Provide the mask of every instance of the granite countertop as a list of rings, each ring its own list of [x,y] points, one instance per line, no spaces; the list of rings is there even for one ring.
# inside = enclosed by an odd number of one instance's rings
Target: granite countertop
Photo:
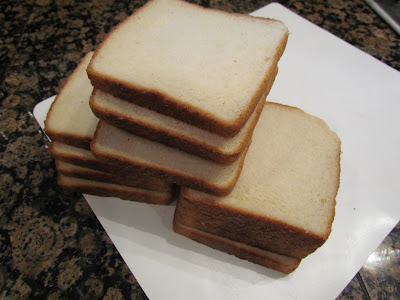
[[[0,299],[82,299],[90,298],[115,299],[142,299],[146,296],[105,232],[82,195],[64,191],[57,185],[54,161],[48,150],[48,142],[32,114],[34,106],[39,102],[57,93],[66,79],[86,52],[94,50],[110,29],[144,3],[138,0],[103,1],[49,0],[0,1],[1,38],[0,49],[1,100],[0,117],[1,176],[0,183]],[[278,1],[291,10],[392,67],[400,71],[400,39],[391,28],[366,5],[364,1],[323,0],[305,1],[284,0]],[[400,225],[398,224],[343,291],[337,299],[400,299]],[[249,13],[266,5],[271,1],[253,0],[220,0],[214,1],[198,0],[197,4],[233,12]]]

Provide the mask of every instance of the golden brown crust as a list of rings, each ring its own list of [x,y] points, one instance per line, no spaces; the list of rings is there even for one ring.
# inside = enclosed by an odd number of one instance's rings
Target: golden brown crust
[[[218,196],[224,196],[230,193],[234,187],[240,175],[248,148],[248,146],[243,152],[239,162],[239,166],[231,182],[228,182],[226,186],[221,186],[209,181],[186,174],[182,174],[172,170],[149,164],[138,162],[122,156],[102,152],[96,145],[96,141],[99,129],[101,128],[103,121],[100,121],[96,131],[95,136],[91,144],[91,151],[98,159],[110,164],[118,166],[126,172],[127,171],[139,172],[149,176],[153,176],[175,184],[188,187]]]
[[[166,130],[164,127],[140,122],[140,120],[133,119],[119,113],[110,111],[97,105],[96,104],[95,100],[97,89],[94,90],[90,100],[90,105],[94,114],[100,119],[104,120],[124,130],[145,138],[162,143],[164,144],[203,158],[209,159],[221,164],[229,164],[238,159],[240,155],[250,142],[251,136],[264,106],[263,103],[269,92],[277,75],[277,69],[276,69],[272,78],[269,79],[266,89],[258,101],[258,104],[255,111],[256,116],[252,120],[246,137],[240,145],[230,153],[225,153],[220,149],[209,145],[201,141],[196,140],[184,135]]]
[[[75,135],[62,132],[58,132],[54,131],[49,128],[48,128],[46,132],[46,133],[52,141],[57,142],[63,143],[69,145],[87,150],[90,150],[90,145],[92,138],[90,137],[83,138],[83,137]]]
[[[272,75],[271,71],[266,74],[262,83],[256,93],[252,98],[248,106],[236,120],[230,124],[217,120],[211,115],[205,112],[201,112],[188,104],[183,105],[177,100],[162,94],[156,91],[145,90],[123,82],[118,82],[118,79],[112,80],[103,76],[100,74],[88,73],[93,86],[101,90],[114,96],[147,108],[182,121],[205,130],[227,137],[232,137],[237,134],[247,121],[257,105],[262,93],[265,88],[266,83]]]
[[[93,159],[89,158],[82,158],[84,157],[77,155],[72,154],[74,153],[68,154],[60,153],[59,150],[58,152],[54,143],[50,143],[49,150],[51,155],[56,159],[57,159],[70,163],[97,170],[107,172],[111,172],[118,171],[119,167],[116,166],[111,164],[100,161],[94,158]]]
[[[58,172],[68,176],[78,178],[102,182],[108,183],[112,183],[125,186],[145,189],[157,191],[163,191],[168,192],[172,191],[172,185],[162,181],[146,176],[137,175],[135,176],[120,175],[119,173],[113,172],[112,173],[108,172],[91,169],[92,168],[82,169],[64,168],[58,159],[56,162],[56,168]]]
[[[129,177],[141,177],[143,181],[147,181],[147,185],[152,186],[152,189],[160,191],[169,191],[173,188],[171,184],[163,181],[159,178],[155,177],[150,177],[142,173],[132,171],[131,169],[123,168],[117,165],[115,165],[101,161],[95,158],[83,157],[80,155],[72,153],[62,153],[57,150],[54,143],[51,143],[49,149],[51,154],[56,160],[56,165],[58,160],[84,167],[103,172],[115,174],[122,177],[128,177],[124,180],[130,180]],[[78,175],[73,177],[79,177]]]
[[[105,197],[116,197],[121,199],[139,202],[154,204],[166,205],[170,204],[173,198],[173,193],[164,192],[146,192],[146,190],[141,190],[139,189],[135,190],[122,186],[105,186],[100,183],[96,186],[81,184],[77,184],[65,181],[63,174],[58,174],[58,184],[65,189],[72,191]]]
[[[51,142],[49,149],[50,153],[55,159],[83,167],[90,168],[96,170],[116,174],[120,174],[117,176],[137,176],[151,178],[152,181],[157,180],[161,183],[158,188],[152,187],[155,189],[162,191],[167,191],[171,190],[171,183],[165,181],[160,177],[154,174],[150,174],[149,172],[136,169],[129,166],[122,166],[99,160],[93,156],[93,158],[87,157],[83,157],[79,155],[72,153],[68,153],[68,154],[57,151],[55,144]]]
[[[137,120],[133,120],[114,112],[110,112],[106,109],[96,106],[91,99],[91,106],[94,113],[98,118],[108,122],[113,125],[136,135],[170,146],[200,157],[214,161],[221,164],[229,164],[234,162],[239,157],[250,141],[252,131],[256,124],[258,117],[253,122],[254,124],[253,129],[249,131],[249,134],[240,146],[231,153],[224,153],[218,148],[214,147],[210,148],[210,146],[201,141],[195,140],[188,136],[182,135],[178,133],[169,132],[158,126],[152,126],[148,124],[144,124]],[[258,116],[259,116],[263,108],[261,105],[257,112]]]
[[[173,223],[173,228],[175,232],[183,235],[193,240],[213,248],[249,261],[287,274],[291,273],[297,268],[301,261],[302,260],[290,257],[283,257],[267,252],[264,250],[256,248],[224,238],[190,227],[180,224],[174,216]]]
[[[191,199],[185,192],[182,188],[175,213],[176,220],[181,224],[187,226],[219,236],[223,237],[258,248],[283,255],[301,259],[313,252],[327,240],[312,233],[307,233],[305,230],[291,226],[280,221],[258,216],[248,212],[244,212],[233,208],[220,205],[218,201],[204,198],[200,199]]]
[[[184,106],[175,99],[166,95],[162,94],[157,91],[148,90],[122,82],[117,79],[111,80],[108,78],[99,74],[92,73],[88,70],[89,77],[93,86],[104,92],[111,94],[114,96],[169,116],[211,132],[229,137],[236,135],[246,121],[243,116],[233,124],[234,125],[222,123],[215,119],[208,113],[198,111],[193,107],[185,104]],[[250,109],[254,110],[253,100],[249,108],[246,112]]]
[[[92,85],[100,90],[125,100],[177,119],[203,129],[223,136],[230,137],[235,136],[247,121],[256,107],[261,95],[273,73],[276,66],[286,47],[288,36],[287,31],[277,51],[275,57],[272,58],[273,62],[272,67],[266,71],[265,77],[259,85],[258,89],[252,97],[247,107],[240,115],[237,119],[229,123],[216,119],[209,113],[201,111],[187,103],[180,103],[180,101],[158,91],[145,88],[123,81],[117,78],[110,78],[94,71],[91,62],[87,69],[87,73]],[[116,26],[113,29],[105,38],[98,48],[91,61],[95,60],[103,45],[107,42],[107,38],[127,20],[151,2],[150,0],[142,7],[135,11],[132,15]],[[249,15],[235,14],[239,17],[250,18],[257,18]],[[232,14],[224,11],[215,10],[223,14]],[[263,20],[268,21],[268,19],[258,18]],[[197,5],[201,9],[206,9]],[[184,0],[180,2],[186,3]]]

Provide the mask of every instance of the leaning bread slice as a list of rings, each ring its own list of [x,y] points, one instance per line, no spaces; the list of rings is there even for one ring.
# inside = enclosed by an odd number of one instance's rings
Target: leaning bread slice
[[[155,204],[168,205],[172,200],[173,196],[172,192],[158,191],[148,190],[139,188],[129,187],[121,185],[90,180],[67,176],[59,172],[58,177],[58,184],[65,189],[72,191],[88,194],[106,197],[115,197],[127,200]]]
[[[122,175],[118,173],[114,172],[106,172],[84,167],[66,162],[61,160],[56,160],[56,168],[58,172],[63,174],[67,176],[90,180],[115,184],[132,187],[136,187],[144,189],[162,191],[172,191],[172,185],[166,183],[160,180],[155,179],[148,176],[138,175]]]
[[[227,165],[222,165],[207,159],[201,158],[162,144],[134,135],[104,122],[100,121],[96,131],[94,139],[91,144],[91,150],[93,154],[101,160],[133,170],[143,172],[150,175],[159,177],[169,182],[184,186],[190,187],[217,195],[226,195],[232,190],[240,174],[246,153],[246,148],[239,158],[231,164]]]
[[[269,83],[266,89],[262,95],[256,108],[247,122],[235,137],[224,137],[188,124],[173,118],[112,96],[99,90],[95,89],[90,100],[90,105],[94,113],[97,117],[134,134],[153,140],[198,156],[212,160],[224,164],[231,163],[238,158],[245,148],[249,143],[253,131],[264,105],[265,100],[273,83],[275,75]]]
[[[45,121],[45,131],[52,141],[60,142],[87,149],[90,149],[90,142],[93,136],[98,120],[92,112],[89,105],[89,101],[93,88],[87,76],[86,69],[93,55],[93,52],[88,52],[74,71],[69,77],[52,104]]]
[[[94,87],[118,97],[167,115],[220,135],[233,136],[242,128],[254,110],[261,95],[271,77],[285,48],[289,31],[281,21],[230,13],[202,7],[179,0],[151,0],[112,30],[97,49],[87,70],[90,79]]]
[[[242,243],[237,242],[190,227],[178,223],[174,217],[173,226],[174,231],[200,243],[204,244],[212,248],[234,255],[238,257],[263,266],[288,274],[292,272],[297,268],[301,261],[300,259],[295,258],[282,255],[250,246]]]
[[[98,171],[104,173],[111,173],[118,177],[127,177],[124,179],[131,182],[141,182],[141,187],[152,190],[163,191],[172,191],[172,185],[156,177],[150,176],[140,173],[107,163],[98,160],[90,151],[58,142],[52,142],[50,145],[50,153],[57,161],[69,163],[75,166],[73,170],[69,166],[68,170],[64,165],[63,170],[67,175],[76,177],[77,167],[89,169],[93,172]],[[80,171],[81,175],[83,172],[81,169]],[[88,173],[87,169],[84,173]]]
[[[267,102],[254,132],[253,137],[240,178],[232,192],[224,197],[217,197],[191,189],[182,188],[175,213],[176,222],[180,224],[257,248],[300,259],[313,252],[328,239],[335,214],[335,200],[339,185],[340,167],[340,141],[337,135],[328,128],[327,124],[320,119],[309,115],[299,109]]]

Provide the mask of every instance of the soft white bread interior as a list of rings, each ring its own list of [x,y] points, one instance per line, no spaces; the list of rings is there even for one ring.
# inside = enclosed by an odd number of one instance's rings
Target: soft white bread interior
[[[272,77],[277,64],[285,48],[288,35],[287,27],[280,21],[224,12],[205,8],[179,0],[151,0],[114,28],[107,36],[98,48],[87,70],[93,85],[97,88],[114,95],[211,131],[227,136],[235,134],[245,123],[254,109],[268,81]]]
[[[219,195],[225,195],[231,191],[239,176],[247,150],[245,150],[238,159],[231,164],[227,165],[222,165],[207,159],[201,158],[162,144],[134,135],[104,122],[100,121],[95,133],[95,137],[91,144],[91,150],[93,154],[101,160],[119,165],[123,168],[130,167],[147,173],[153,176],[157,176],[169,182],[184,186],[187,186],[214,194]]]
[[[218,197],[183,187],[175,212],[177,221],[181,224],[258,248],[301,259],[314,251],[325,242],[329,235],[335,214],[335,199],[339,187],[340,169],[340,141],[337,135],[331,131],[325,122],[296,108],[267,102],[254,132],[253,137],[240,178],[232,192],[224,197]]]
[[[90,149],[90,142],[93,137],[98,120],[93,113],[89,105],[89,101],[93,88],[87,76],[86,69],[93,55],[93,52],[88,52],[78,65],[58,94],[49,111],[45,123],[45,131],[51,140],[65,143],[79,147]]]
[[[71,191],[106,197],[115,197],[126,200],[155,204],[168,205],[173,199],[173,193],[170,191],[156,191],[139,188],[125,186],[117,184],[108,183],[78,178],[69,176],[59,173],[58,176],[58,184],[62,187]]]

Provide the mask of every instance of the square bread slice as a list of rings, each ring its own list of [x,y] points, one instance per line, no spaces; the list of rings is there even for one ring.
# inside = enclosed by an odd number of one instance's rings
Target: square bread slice
[[[237,181],[242,168],[247,149],[244,150],[239,158],[231,164],[227,165],[223,165],[182,151],[129,133],[123,130],[113,126],[101,120],[97,127],[94,138],[91,144],[91,150],[94,155],[101,160],[134,171],[143,172],[150,175],[178,185],[191,187],[200,190],[217,195],[226,195],[231,191]]]
[[[301,259],[313,252],[325,242],[330,234],[335,214],[335,207],[340,178],[340,138],[320,119],[310,115],[297,108],[267,102],[254,132],[253,137],[240,178],[232,192],[224,197],[218,197],[187,188],[182,188],[175,212],[175,219],[178,224],[199,230],[253,247],[291,257]]]
[[[143,188],[152,190],[169,192],[173,189],[172,185],[159,178],[132,171],[107,163],[100,161],[88,150],[57,142],[52,142],[50,145],[50,153],[56,160],[56,166],[60,167],[61,162],[72,164],[75,166],[72,170],[71,166],[66,167],[64,164],[61,170],[67,175],[75,177],[82,177],[82,173],[91,174],[98,171],[104,174],[100,175],[94,175],[93,180],[101,181],[99,176],[105,176],[105,173],[111,173],[116,177],[125,177],[124,181],[140,183]],[[81,173],[81,176],[77,176],[77,172]],[[78,172],[77,169],[77,168],[82,168]],[[86,170],[82,170],[84,167]]]
[[[87,75],[86,69],[94,53],[89,51],[84,57],[70,76],[56,97],[50,108],[46,118],[44,131],[49,136],[52,141],[60,142],[90,150],[90,141],[92,140],[98,121],[97,117],[93,114],[89,105],[89,101],[93,88]]]
[[[222,164],[229,164],[236,160],[250,142],[252,133],[264,106],[265,100],[273,84],[274,76],[269,83],[266,89],[262,95],[256,108],[246,123],[236,136],[232,137],[224,137],[199,128],[168,116],[164,115],[113,96],[95,88],[90,100],[90,105],[94,114],[99,118],[106,121],[111,124],[139,136],[176,148],[194,155],[215,161]]]
[[[151,0],[118,25],[109,33],[95,52],[87,71],[93,86],[105,92],[183,121],[206,130],[225,136],[234,136],[244,125],[254,110],[284,51],[288,36],[288,29],[281,21],[208,9],[180,0]]]
[[[69,176],[59,173],[57,181],[59,185],[65,189],[72,191],[105,197],[115,197],[126,200],[155,204],[167,205],[172,201],[173,195],[171,192],[161,191],[156,191],[139,188],[125,186],[117,184],[101,182],[97,181],[78,178]]]

